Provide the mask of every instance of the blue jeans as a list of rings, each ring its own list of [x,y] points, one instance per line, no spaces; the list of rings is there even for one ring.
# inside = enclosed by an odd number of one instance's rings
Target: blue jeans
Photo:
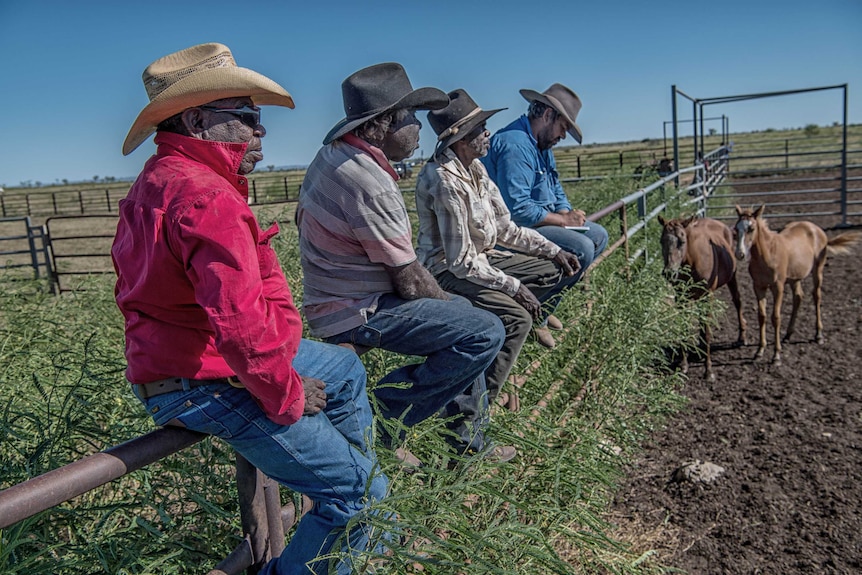
[[[355,354],[343,348],[309,340],[301,340],[293,366],[299,374],[325,381],[328,404],[322,413],[304,417],[291,426],[276,424],[267,418],[247,390],[224,384],[207,385],[157,396],[142,401],[157,424],[162,425],[175,418],[188,428],[220,437],[266,475],[292,490],[309,496],[315,505],[301,520],[282,556],[267,563],[260,573],[267,575],[309,574],[306,564],[318,556],[330,552],[350,519],[368,512],[368,505],[386,496],[388,480],[379,470],[371,442],[372,413],[365,387],[366,379],[365,369]],[[367,526],[360,522],[350,533],[349,538],[341,537],[341,550],[368,548],[372,534]],[[328,573],[325,560],[312,563],[315,574]],[[350,574],[350,565],[342,561],[337,568],[338,575]]]
[[[364,325],[326,339],[331,343],[348,343],[373,348],[379,348],[401,354],[426,357],[424,362],[405,365],[385,375],[378,383],[373,392],[380,403],[383,418],[403,418],[405,426],[412,426],[443,410],[447,416],[462,414],[464,419],[453,426],[463,441],[473,448],[481,449],[485,446],[482,431],[487,422],[487,400],[485,388],[484,372],[495,358],[503,343],[505,336],[503,325],[495,315],[474,307],[464,298],[453,294],[450,301],[426,298],[406,300],[394,294],[385,294],[379,299],[377,308]],[[409,387],[386,385],[409,383]]]
[[[590,228],[585,232],[570,230],[560,226],[547,225],[533,228],[539,233],[549,240],[577,257],[581,265],[581,270],[574,278],[573,283],[579,280],[589,266],[605,249],[609,238],[607,230],[595,222],[588,221],[583,225]]]

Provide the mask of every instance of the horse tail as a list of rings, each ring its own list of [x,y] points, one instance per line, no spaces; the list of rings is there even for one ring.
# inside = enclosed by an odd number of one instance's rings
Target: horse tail
[[[850,253],[850,247],[858,243],[862,238],[862,232],[849,232],[830,238],[827,245],[827,251],[829,255],[842,255]]]

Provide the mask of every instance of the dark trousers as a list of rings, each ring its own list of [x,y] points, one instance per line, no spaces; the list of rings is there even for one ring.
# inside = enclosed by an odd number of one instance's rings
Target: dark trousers
[[[444,290],[464,296],[477,307],[491,312],[499,317],[503,324],[506,334],[502,348],[485,373],[489,398],[492,402],[505,383],[531,330],[533,320],[527,311],[511,297],[503,292],[487,288],[464,279],[459,279],[450,272],[444,271],[437,275],[438,282]],[[578,276],[571,277],[563,275],[560,268],[552,261],[518,253],[511,253],[503,255],[489,254],[488,258],[491,265],[509,275],[518,279],[529,288],[539,301],[549,306],[543,306],[542,321],[552,312],[559,300],[558,295],[577,280]]]

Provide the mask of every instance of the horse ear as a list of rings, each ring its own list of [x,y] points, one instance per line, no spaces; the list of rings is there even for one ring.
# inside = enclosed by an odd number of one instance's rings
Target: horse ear
[[[660,225],[664,226],[666,225],[666,221],[660,213],[657,218]]]
[[[696,218],[695,214],[687,218],[680,223],[682,223],[682,227],[688,227]]]
[[[761,204],[754,212],[754,217],[757,218],[761,217],[762,213],[763,213],[765,208],[765,204]]]
[[[736,203],[735,208],[736,212],[738,216],[739,216],[743,215],[743,211],[741,207],[737,204]]]

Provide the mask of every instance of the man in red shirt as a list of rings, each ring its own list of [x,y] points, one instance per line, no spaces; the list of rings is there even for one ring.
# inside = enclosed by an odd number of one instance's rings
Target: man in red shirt
[[[248,175],[262,158],[261,141],[266,132],[260,122],[260,104],[295,107],[289,92],[268,78],[236,65],[228,48],[220,44],[203,44],[165,56],[146,68],[143,78],[150,102],[137,117],[122,148],[127,155],[155,132],[157,149],[120,205],[120,216],[112,253],[116,275],[115,299],[125,319],[127,378],[157,424],[179,425],[222,438],[266,475],[315,501],[312,510],[302,519],[284,553],[263,566],[262,574],[308,573],[306,563],[317,573],[328,573],[326,562],[314,558],[331,552],[337,539],[342,550],[336,573],[350,573],[350,553],[373,547],[371,528],[362,521],[340,540],[348,521],[369,512],[369,504],[385,496],[388,482],[379,470],[369,438],[372,415],[365,389],[366,374],[355,354],[337,346],[301,339],[302,323],[270,240],[278,233],[277,223],[263,232],[248,206]]]

